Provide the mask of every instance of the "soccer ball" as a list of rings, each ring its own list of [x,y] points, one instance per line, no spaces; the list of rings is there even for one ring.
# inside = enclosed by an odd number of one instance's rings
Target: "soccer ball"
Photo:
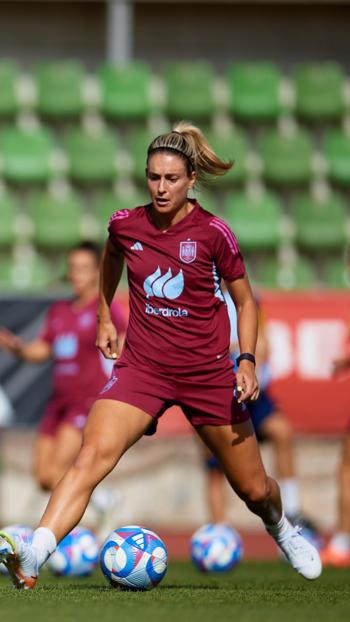
[[[197,530],[192,536],[190,545],[191,559],[201,571],[218,572],[222,572],[227,571],[235,567],[240,561],[243,555],[243,547],[241,538],[237,531],[227,525],[221,524],[206,524]]]
[[[47,564],[48,568],[55,574],[61,576],[80,577],[90,575],[98,564],[99,547],[97,537],[88,529],[81,527],[77,527],[65,536],[56,549],[49,558]]]
[[[113,587],[135,590],[149,590],[155,587],[163,578],[167,569],[167,551],[163,542],[154,532],[139,526],[125,526],[112,531],[103,544],[100,555],[100,561],[102,572]]]
[[[31,543],[33,536],[33,530],[29,527],[25,525],[19,524],[16,524],[8,526],[2,528],[1,531],[3,531],[13,538],[14,536],[18,536],[25,542],[29,544]],[[9,574],[5,565],[1,563],[0,566],[0,574]]]

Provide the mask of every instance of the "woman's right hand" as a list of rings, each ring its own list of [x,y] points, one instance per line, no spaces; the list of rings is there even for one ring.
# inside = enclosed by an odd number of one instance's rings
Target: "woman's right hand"
[[[102,319],[98,318],[97,327],[97,331],[96,346],[101,352],[105,358],[110,359],[116,360],[120,355],[118,343],[118,338],[116,329],[111,319]]]
[[[3,349],[18,355],[20,355],[23,345],[22,339],[17,336],[6,328],[0,328],[0,349]]]

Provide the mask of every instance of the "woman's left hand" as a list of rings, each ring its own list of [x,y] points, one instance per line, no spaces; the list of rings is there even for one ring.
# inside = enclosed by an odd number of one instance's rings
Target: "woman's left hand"
[[[237,399],[238,403],[250,401],[256,401],[259,395],[259,387],[255,372],[255,366],[249,361],[243,360],[240,364],[236,373],[236,383]]]

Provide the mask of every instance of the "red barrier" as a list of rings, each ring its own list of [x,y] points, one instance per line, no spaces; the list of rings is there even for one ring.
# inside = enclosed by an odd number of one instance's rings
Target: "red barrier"
[[[322,433],[333,434],[342,432],[350,422],[350,372],[335,379],[332,375],[333,360],[345,353],[350,326],[350,292],[274,292],[266,291],[261,294],[261,302],[266,316],[271,355],[272,372],[273,376],[272,391],[275,398],[292,423],[295,431],[303,433]],[[182,434],[190,432],[190,427],[179,408],[173,407],[162,417],[159,427],[159,435]],[[127,298],[122,301],[127,305]]]

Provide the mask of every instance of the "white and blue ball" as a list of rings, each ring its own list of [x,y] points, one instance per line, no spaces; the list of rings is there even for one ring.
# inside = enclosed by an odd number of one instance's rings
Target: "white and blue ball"
[[[224,572],[232,569],[239,563],[243,555],[243,546],[241,538],[237,531],[228,525],[222,524],[206,524],[197,530],[192,536],[190,546],[191,559],[200,570],[206,572]]]
[[[55,574],[59,576],[80,577],[87,576],[91,574],[98,564],[99,552],[99,547],[97,537],[88,529],[81,527],[76,527],[60,542],[57,548],[48,560],[47,565],[50,570]]]
[[[1,528],[1,531],[3,531],[13,538],[16,536],[21,538],[25,542],[29,544],[32,542],[33,534],[33,529],[25,525],[21,524],[14,524]],[[4,564],[0,563],[0,573],[4,575],[8,573],[7,569]]]
[[[106,578],[113,587],[135,590],[149,590],[157,586],[166,573],[168,557],[166,547],[157,534],[150,530],[139,526],[125,526],[112,531],[103,544],[100,555],[100,562],[102,571]]]

